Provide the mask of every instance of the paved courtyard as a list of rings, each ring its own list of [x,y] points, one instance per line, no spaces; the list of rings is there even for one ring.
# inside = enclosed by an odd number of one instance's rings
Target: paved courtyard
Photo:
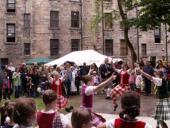
[[[116,112],[113,112],[112,101],[110,100],[106,100],[104,95],[95,95],[94,102],[94,111],[98,113],[102,113],[100,114],[107,120],[115,118],[117,118],[119,113],[121,110],[120,102],[119,101],[119,106]],[[145,96],[141,95],[141,111],[139,119],[146,122],[151,125],[152,125],[153,128],[156,127],[156,120],[154,120],[153,115],[154,115],[154,111],[157,100],[156,100],[155,96]],[[76,107],[80,106],[81,100],[80,96],[74,96],[70,98],[70,103]],[[170,128],[170,120],[166,121],[166,122],[169,128]],[[70,118],[71,114],[69,114],[71,113],[67,114],[67,117]]]
[[[94,111],[100,113],[114,114],[118,114],[120,112],[121,108],[120,104],[119,102],[119,106],[115,113],[113,110],[112,100],[107,100],[105,99],[105,95],[95,95],[94,102]],[[154,96],[145,96],[141,95],[141,112],[140,116],[143,116],[152,117],[153,113],[154,115],[154,110],[156,103],[157,100],[156,99]],[[74,96],[70,98],[70,102],[72,106],[78,107],[80,105],[81,101],[81,96]]]

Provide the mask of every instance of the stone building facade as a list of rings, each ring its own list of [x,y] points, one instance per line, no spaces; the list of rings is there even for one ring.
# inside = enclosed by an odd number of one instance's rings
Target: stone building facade
[[[118,10],[116,0],[107,0],[102,4],[104,5],[97,10],[103,12],[103,15],[107,15],[106,20],[101,21],[98,25],[96,31],[91,30],[92,19],[96,16],[96,5],[95,0],[0,0],[0,53],[1,63],[6,64],[10,62],[17,64],[24,62],[28,59],[33,58],[40,57],[57,58],[66,54],[72,51],[78,50],[89,49],[94,49],[101,53],[111,56],[116,57],[126,58],[128,55],[127,48],[124,42],[123,31],[122,31],[120,19],[111,19],[111,22],[107,22],[112,14],[112,10]],[[155,43],[154,35],[154,31],[143,32],[139,31],[138,35],[136,29],[130,29],[130,39],[133,43],[136,53],[139,50],[139,57],[148,56],[153,59],[160,59],[164,55],[165,57],[165,30],[163,26],[161,29],[161,39],[160,43]],[[135,11],[133,13],[127,15],[135,15]],[[139,42],[139,49],[138,48],[137,42]],[[139,41],[136,40],[138,36]],[[170,55],[170,51],[168,54]]]

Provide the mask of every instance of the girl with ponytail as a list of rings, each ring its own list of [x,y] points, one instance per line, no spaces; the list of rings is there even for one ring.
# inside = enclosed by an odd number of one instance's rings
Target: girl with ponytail
[[[153,128],[150,125],[142,121],[136,119],[137,115],[138,117],[140,113],[140,98],[139,94],[138,94],[135,92],[129,91],[131,92],[127,92],[122,95],[121,100],[121,106],[122,110],[119,114],[119,118],[114,119],[107,121],[98,127],[101,128]]]

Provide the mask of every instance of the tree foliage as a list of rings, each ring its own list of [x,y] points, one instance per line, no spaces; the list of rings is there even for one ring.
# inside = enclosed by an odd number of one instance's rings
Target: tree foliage
[[[141,0],[136,3],[136,8],[137,6],[139,10],[138,17],[139,18],[134,18],[130,19],[130,20],[132,24],[130,25],[134,25],[139,28],[143,30],[154,29],[156,27],[162,26],[161,25],[162,23],[167,25],[170,26],[170,0]]]

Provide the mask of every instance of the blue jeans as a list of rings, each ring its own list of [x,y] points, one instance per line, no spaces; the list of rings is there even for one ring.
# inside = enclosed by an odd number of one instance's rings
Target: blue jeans
[[[15,86],[15,98],[18,98],[20,96],[21,90],[21,86]]]

